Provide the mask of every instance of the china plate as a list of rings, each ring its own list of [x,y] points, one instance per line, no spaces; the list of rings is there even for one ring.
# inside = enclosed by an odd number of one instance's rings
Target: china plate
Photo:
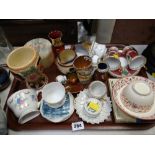
[[[119,70],[119,69],[114,71],[110,71],[109,69],[109,74],[114,77],[120,78],[124,77],[133,76],[137,75],[140,71],[141,70],[132,70],[128,67],[127,67],[123,70]]]
[[[42,100],[41,103],[40,110],[42,117],[43,117],[48,120],[52,122],[57,123],[62,122],[68,119],[73,114],[74,110],[74,102],[73,104],[74,98],[72,94],[68,92],[67,94],[66,92],[66,95],[65,102],[63,106],[58,108],[53,108],[49,106],[48,105],[45,101]]]
[[[115,54],[119,57],[117,59],[120,61],[121,67],[120,69],[114,70],[109,70],[109,74],[114,77],[120,78],[124,77],[133,76],[137,75],[139,73],[140,69],[134,70],[130,69],[129,66],[128,62],[126,58],[126,55],[125,55],[122,50],[118,50],[121,51],[123,52],[115,52],[117,53]],[[135,51],[137,52],[136,49]],[[110,54],[109,52],[108,55]]]
[[[155,120],[155,97],[154,99],[154,103],[151,108],[151,109],[145,112],[139,112],[133,111],[122,103],[124,102],[121,99],[122,90],[131,82],[134,81],[143,81],[147,82],[154,92],[155,92],[155,83],[148,79],[143,77],[137,76],[133,76],[129,77],[123,78],[119,80],[115,83],[115,84],[113,88],[112,95],[113,98],[118,107],[124,112],[129,115],[133,117],[138,118],[144,120]]]
[[[87,115],[86,114],[84,111],[84,104],[88,98],[92,98],[91,97],[88,93],[88,91],[89,90],[85,89],[84,90],[80,92],[77,96],[74,101],[75,102],[75,106],[76,112],[82,120],[88,123],[94,124],[98,124],[105,121],[110,116],[110,112],[112,111],[110,98],[106,96],[102,99],[100,100],[102,103],[103,104],[102,109],[99,115],[95,117],[90,117]]]

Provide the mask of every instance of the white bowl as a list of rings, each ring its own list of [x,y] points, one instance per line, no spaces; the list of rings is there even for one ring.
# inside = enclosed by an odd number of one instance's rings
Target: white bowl
[[[87,116],[92,117],[97,117],[100,113],[102,109],[102,105],[101,101],[95,98],[89,98],[84,104],[84,111]],[[98,107],[95,111],[95,107],[93,110],[93,106],[92,108],[90,104],[93,104]]]
[[[123,95],[127,98],[130,103],[138,106],[145,106],[152,105],[154,101],[154,93],[150,86],[145,82],[143,81],[136,81],[132,82],[123,89]]]
[[[61,73],[65,74],[69,73],[70,69],[73,68],[73,62],[71,62],[67,64],[61,64],[58,59],[57,57],[55,64],[56,63],[58,69]]]
[[[63,85],[61,83],[57,82],[52,82],[48,84],[43,87],[42,94],[42,99],[46,101],[50,107],[55,108],[61,107],[63,105],[65,97],[65,89]]]
[[[107,90],[106,86],[103,82],[99,81],[95,81],[91,82],[88,88],[90,95],[95,98],[99,99],[103,97],[107,92]]]
[[[105,61],[108,65],[109,66],[109,70],[111,70],[111,71],[119,69],[121,67],[121,63],[120,60],[112,56],[110,56],[106,58]]]

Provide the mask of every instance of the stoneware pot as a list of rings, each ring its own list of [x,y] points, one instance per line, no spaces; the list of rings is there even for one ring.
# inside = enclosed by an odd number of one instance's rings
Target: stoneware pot
[[[37,64],[39,59],[39,55],[38,52],[34,51],[36,50],[32,48],[27,46],[23,46],[25,47],[21,47],[14,50],[8,55],[7,59],[6,63],[7,61],[7,66],[9,67],[10,71],[21,76],[25,78],[29,73],[32,69],[33,68],[37,68]]]

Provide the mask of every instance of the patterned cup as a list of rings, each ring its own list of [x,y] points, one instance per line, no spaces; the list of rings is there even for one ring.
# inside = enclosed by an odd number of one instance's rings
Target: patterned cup
[[[31,120],[39,115],[40,113],[38,109],[37,92],[35,90],[31,89],[25,89],[18,91],[11,95],[8,100],[7,103],[8,106],[13,112],[18,119],[18,122],[21,124],[23,124]]]
[[[74,69],[75,68],[78,78],[81,83],[85,84],[89,83],[92,77],[93,73],[92,59],[88,56],[84,55],[85,56],[80,56],[75,59],[73,65]]]

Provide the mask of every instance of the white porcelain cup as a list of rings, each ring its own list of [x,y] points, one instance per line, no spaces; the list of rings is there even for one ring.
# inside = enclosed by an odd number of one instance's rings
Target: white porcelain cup
[[[92,81],[88,87],[88,90],[91,96],[95,98],[100,99],[107,93],[107,89],[105,84],[103,82],[99,81],[93,81],[93,83]]]
[[[152,105],[154,101],[154,93],[150,86],[145,82],[141,81],[135,81],[133,82],[132,82],[124,88],[122,94],[123,92],[123,94],[128,100],[131,104],[134,104],[138,106],[143,106]]]
[[[18,122],[21,124],[23,124],[31,120],[36,117],[40,114],[40,110],[39,112],[38,107],[37,92],[35,90],[31,89],[22,89],[24,90],[20,90],[11,95],[7,101],[7,104],[8,106],[13,112],[18,119]]]
[[[52,82],[44,86],[42,90],[41,89],[42,94],[42,98],[50,107],[55,108],[61,107],[64,103],[65,97],[65,87],[59,82]]]

